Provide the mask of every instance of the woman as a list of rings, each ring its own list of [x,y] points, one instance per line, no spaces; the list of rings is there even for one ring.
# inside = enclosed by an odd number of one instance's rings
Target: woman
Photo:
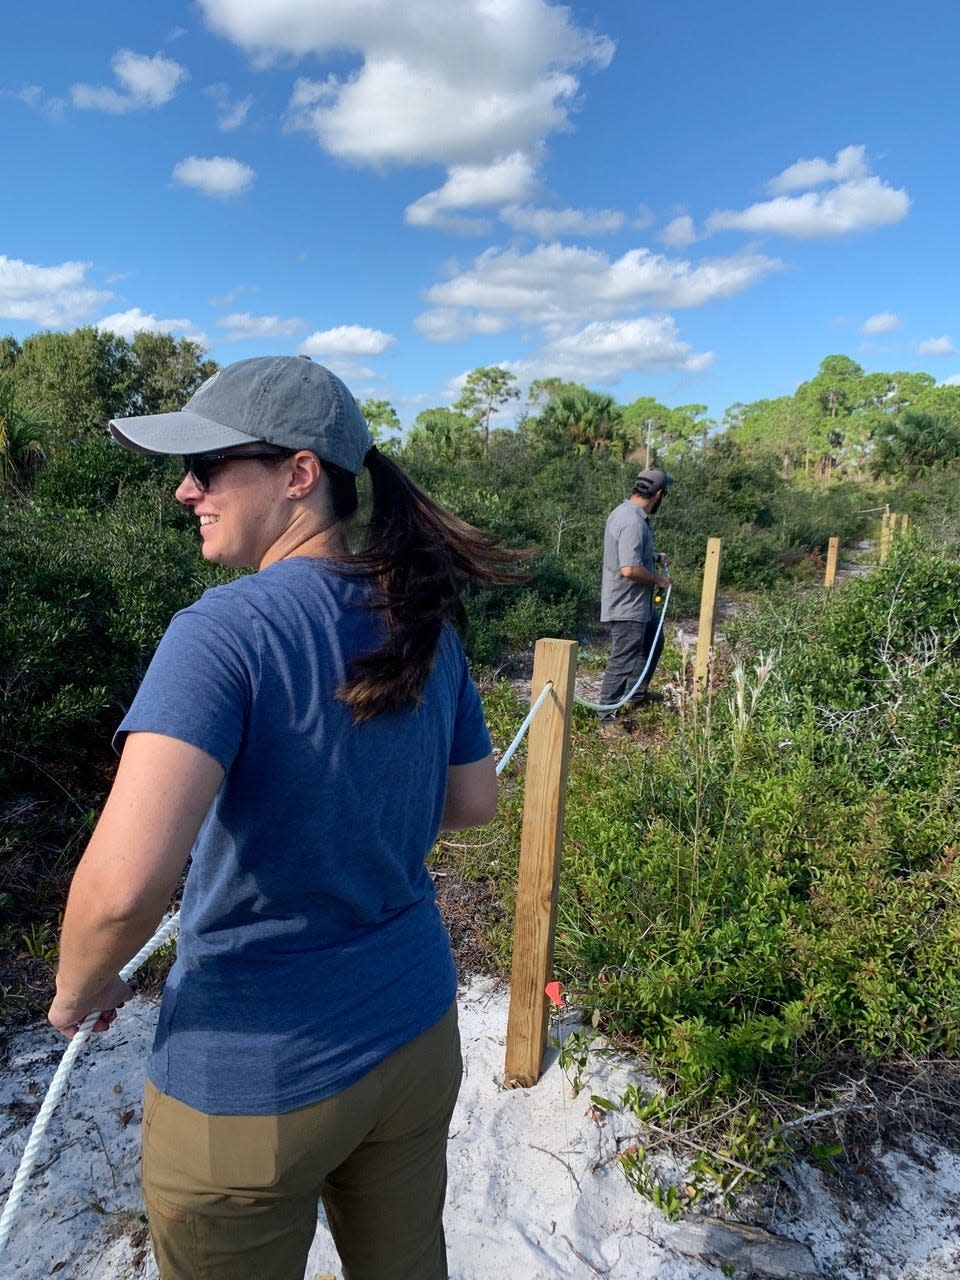
[[[302,1278],[321,1198],[348,1280],[433,1280],[447,1275],[442,1223],[447,1132],[461,1074],[452,956],[423,861],[439,830],[487,823],[496,809],[496,779],[488,733],[453,623],[463,617],[457,587],[464,577],[503,581],[511,558],[476,530],[443,511],[373,447],[365,420],[341,380],[304,357],[267,357],[229,365],[203,384],[181,412],[114,421],[110,428],[121,445],[143,452],[187,455],[177,500],[196,515],[205,559],[258,571],[210,591],[173,619],[116,737],[122,752],[115,784],[70,888],[51,1023],[69,1037],[93,1010],[102,1030],[131,991],[117,972],[154,931],[193,851],[182,903],[178,954],[164,991],[145,1093],[143,1178],[152,1240],[163,1280]],[[365,465],[372,483],[372,515],[364,551],[351,556],[344,526],[357,507],[356,476]]]

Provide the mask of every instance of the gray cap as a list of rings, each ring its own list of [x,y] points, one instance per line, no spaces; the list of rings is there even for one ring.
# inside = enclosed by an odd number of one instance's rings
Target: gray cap
[[[640,472],[636,478],[633,491],[644,497],[648,497],[658,491],[667,489],[673,482],[674,478],[660,467],[649,467]]]
[[[319,458],[358,474],[373,443],[369,428],[353,396],[342,381],[328,369],[302,356],[252,357],[224,367],[203,383],[180,411],[111,420],[109,429],[116,440],[129,449],[150,454],[192,454],[218,451],[253,442],[267,442],[281,447],[312,450]]]

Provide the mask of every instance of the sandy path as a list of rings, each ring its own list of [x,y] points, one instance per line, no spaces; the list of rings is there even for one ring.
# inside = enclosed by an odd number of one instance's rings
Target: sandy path
[[[616,1280],[719,1280],[721,1261],[745,1276],[745,1267],[764,1263],[759,1275],[799,1275],[784,1236],[801,1243],[815,1275],[865,1280],[943,1280],[960,1275],[960,1158],[929,1147],[878,1157],[888,1190],[864,1205],[839,1205],[816,1170],[802,1169],[792,1178],[791,1208],[769,1227],[778,1237],[759,1246],[703,1221],[673,1224],[631,1190],[614,1160],[616,1127],[627,1132],[627,1120],[608,1116],[599,1126],[588,1108],[590,1091],[615,1098],[630,1078],[637,1078],[635,1063],[598,1056],[591,1060],[583,1091],[576,1100],[554,1059],[535,1089],[508,1091],[500,1087],[508,995],[489,980],[474,980],[461,995],[461,1018],[466,1074],[451,1132],[447,1228],[451,1280],[538,1280],[600,1276]],[[152,1280],[157,1275],[143,1227],[138,1182],[138,1133],[143,1067],[155,1017],[155,1005],[140,1000],[122,1011],[116,1026],[84,1053],[50,1131],[0,1267],[0,1276],[36,1280],[54,1275],[67,1280]],[[46,1028],[32,1028],[12,1038],[0,1087],[0,1194],[6,1195],[32,1120],[64,1044]],[[339,1274],[332,1246],[321,1222],[307,1269],[308,1280]]]

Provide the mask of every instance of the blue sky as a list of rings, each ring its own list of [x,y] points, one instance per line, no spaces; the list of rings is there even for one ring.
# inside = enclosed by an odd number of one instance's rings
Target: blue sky
[[[930,4],[673,0],[557,5],[537,0],[210,0],[150,5],[104,0],[91,7],[56,0],[19,8],[5,30],[0,86],[0,334],[98,323],[126,335],[150,327],[198,338],[221,363],[256,354],[304,351],[339,371],[357,395],[389,398],[408,425],[420,408],[450,402],[470,368],[502,362],[522,381],[555,374],[613,393],[622,403],[648,393],[669,404],[703,402],[717,418],[731,402],[791,393],[827,353],[844,352],[874,370],[926,369],[940,381],[960,381],[957,123],[960,9]]]

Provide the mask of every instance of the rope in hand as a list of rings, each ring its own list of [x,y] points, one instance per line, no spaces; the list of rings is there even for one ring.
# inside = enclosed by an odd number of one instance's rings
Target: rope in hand
[[[100,1015],[99,1010],[89,1014],[65,1051],[32,1127],[0,1219],[0,1254],[6,1246],[13,1220],[34,1167],[41,1143],[57,1106],[66,1090],[68,1076],[83,1046],[89,1038]],[[127,982],[148,958],[174,935],[179,926],[179,912],[164,920],[154,935],[121,971],[119,976]],[[552,689],[552,682],[548,682],[531,708],[514,739],[496,766],[497,775],[501,774],[516,750],[537,713]]]
[[[29,1137],[0,1219],[0,1254],[6,1246],[13,1219],[36,1161],[40,1144],[56,1108],[66,1088],[67,1078],[74,1062],[100,1016],[99,1010],[89,1014],[66,1049],[31,1129]],[[146,960],[177,931],[179,919],[178,912],[163,922],[155,934],[121,971],[119,976],[125,981],[129,980]]]
[[[649,670],[661,636],[672,589],[672,582],[666,589],[653,640],[651,644],[643,670],[635,683],[620,701],[610,704],[596,703],[575,695],[575,701],[586,708],[599,712],[612,712],[618,710],[631,700],[634,695],[647,679]]]

